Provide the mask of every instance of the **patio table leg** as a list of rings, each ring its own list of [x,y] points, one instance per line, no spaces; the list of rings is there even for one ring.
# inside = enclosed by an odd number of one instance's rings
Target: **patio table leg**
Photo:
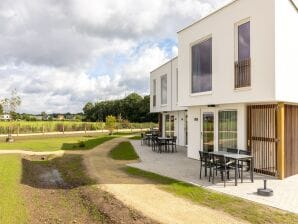
[[[243,183],[243,161],[241,161],[241,183]]]
[[[250,169],[251,168],[250,172],[251,178],[251,182],[254,182],[253,172],[254,170],[254,161],[252,157],[250,160],[250,165],[251,163],[250,167],[251,165]]]

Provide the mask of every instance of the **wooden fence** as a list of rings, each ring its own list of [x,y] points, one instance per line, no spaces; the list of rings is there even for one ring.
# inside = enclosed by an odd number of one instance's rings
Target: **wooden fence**
[[[255,171],[259,173],[276,176],[277,174],[277,111],[278,107],[275,103],[270,105],[254,105],[248,106],[248,127],[247,131],[248,137],[248,147],[254,157],[254,163]]]
[[[291,176],[297,174],[298,174],[298,106],[294,105],[285,105],[285,177]]]

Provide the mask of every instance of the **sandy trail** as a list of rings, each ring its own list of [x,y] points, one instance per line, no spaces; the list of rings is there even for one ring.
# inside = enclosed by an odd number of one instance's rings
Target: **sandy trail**
[[[116,198],[122,201],[127,205],[143,213],[144,215],[162,223],[180,224],[185,223],[190,224],[195,223],[205,224],[215,223],[213,224],[238,223],[244,223],[244,222],[225,213],[192,203],[188,200],[175,196],[172,194],[159,189],[157,185],[151,184],[145,180],[140,178],[135,178],[126,174],[121,169],[128,161],[115,161],[108,157],[108,152],[116,145],[123,141],[127,141],[127,139],[121,138],[116,138],[105,143],[84,154],[84,162],[89,175],[94,178],[99,182],[99,187],[106,191],[113,194]]]

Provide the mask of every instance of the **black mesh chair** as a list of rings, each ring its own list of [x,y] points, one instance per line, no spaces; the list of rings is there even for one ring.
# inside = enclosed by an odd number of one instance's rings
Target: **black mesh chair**
[[[212,154],[212,160],[214,165],[212,171],[212,183],[214,183],[215,175],[214,176],[214,171],[219,171],[221,174],[221,178],[224,182],[224,188],[226,185],[226,179],[230,179],[229,178],[230,169],[231,170],[236,168],[230,165],[234,162],[230,161],[228,161],[226,157],[222,155],[216,155]]]
[[[156,136],[152,136],[151,142],[152,144],[151,143],[152,151],[156,151],[157,143],[156,139],[157,137]]]
[[[166,150],[166,145],[167,143],[166,142],[161,140],[157,138],[155,138],[156,147],[157,147],[159,153],[161,153]]]
[[[250,160],[243,160],[243,166],[246,166],[248,171],[250,168]],[[239,150],[239,154],[246,155],[251,155],[251,151],[245,150]]]
[[[239,154],[239,150],[235,148],[227,148],[227,152],[230,153]],[[234,166],[235,169],[236,167],[235,161],[231,160],[232,162],[231,166]],[[242,164],[237,164],[238,168],[243,169],[243,168]],[[239,176],[240,179],[240,172],[238,172]]]
[[[147,138],[144,134],[145,133],[141,133],[141,145],[146,144]]]
[[[214,165],[212,159],[211,160],[211,156],[208,152],[200,151],[199,150],[200,160],[200,178],[201,180],[202,172],[202,168],[204,167],[205,178],[207,175],[207,169],[209,169],[209,182],[211,178],[213,165]]]
[[[239,152],[239,150],[235,148],[227,148],[227,152],[229,153],[233,153],[238,154]]]
[[[173,136],[171,141],[170,142],[172,149],[172,154],[174,151],[177,152],[177,143],[176,145],[177,141],[177,136]]]

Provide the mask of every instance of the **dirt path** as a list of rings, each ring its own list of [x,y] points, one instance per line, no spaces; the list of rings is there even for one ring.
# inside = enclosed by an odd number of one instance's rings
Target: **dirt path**
[[[196,223],[204,224],[215,223],[221,224],[228,223],[241,223],[241,221],[225,213],[195,204],[187,200],[175,196],[160,189],[155,185],[148,182],[140,178],[136,178],[129,176],[121,170],[128,161],[116,161],[111,159],[107,156],[109,151],[116,145],[126,140],[122,138],[117,138],[107,142],[84,154],[84,163],[87,169],[89,175],[95,179],[100,183],[98,187],[114,195],[118,199],[122,201],[127,205],[132,207],[140,211],[145,215],[162,223],[185,223],[189,224]]]
[[[124,138],[115,138],[100,145],[91,150],[60,151],[48,152],[34,152],[19,150],[0,150],[0,154],[15,153],[32,156],[33,155],[38,156],[45,155],[49,156],[53,155],[58,156],[62,156],[65,154],[79,154],[83,155],[84,161],[88,174],[98,182],[98,186],[99,188],[112,194],[118,199],[128,206],[138,210],[146,216],[158,222],[176,224],[185,223],[190,224],[194,223],[207,224],[211,223],[216,224],[232,224],[245,223],[223,212],[215,210],[193,203],[188,200],[175,196],[158,188],[158,186],[147,181],[141,178],[133,177],[125,173],[122,169],[129,162],[125,161],[117,161],[110,158],[108,156],[109,151],[118,144],[123,141],[128,141]]]

